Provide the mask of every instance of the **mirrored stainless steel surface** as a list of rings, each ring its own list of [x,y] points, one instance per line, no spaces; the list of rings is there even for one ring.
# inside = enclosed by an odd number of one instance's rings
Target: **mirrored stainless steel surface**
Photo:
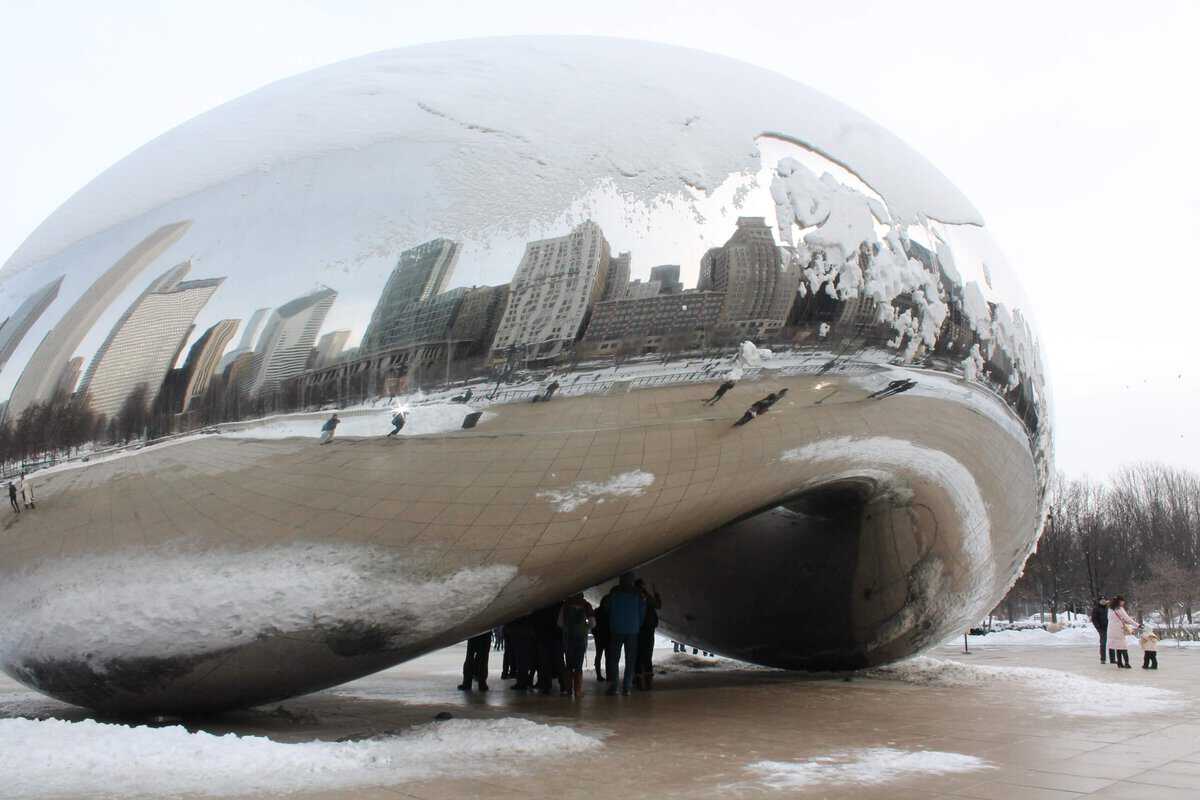
[[[257,704],[336,684],[443,646],[637,567],[664,591],[663,630],[729,655],[790,668],[852,668],[902,658],[965,628],[1003,597],[1037,539],[1053,453],[1048,386],[1027,299],[978,212],[937,170],[888,132],[831,99],[773,73],[705,53],[643,43],[587,38],[522,38],[454,42],[379,53],[281,81],[194,119],[141,148],[77,193],[31,235],[0,271],[0,457],[14,494],[0,541],[0,668],[32,689],[109,712],[185,712]]]

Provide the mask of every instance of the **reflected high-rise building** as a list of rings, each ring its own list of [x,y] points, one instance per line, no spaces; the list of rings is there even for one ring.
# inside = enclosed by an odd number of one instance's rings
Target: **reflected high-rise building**
[[[362,351],[377,350],[393,346],[408,335],[405,328],[412,303],[429,301],[444,291],[458,259],[461,247],[457,242],[438,238],[402,252],[383,289],[363,337]]]
[[[61,276],[31,294],[0,326],[0,372],[2,370],[28,331],[57,296],[63,280]]]
[[[238,319],[225,319],[219,321],[204,332],[192,345],[182,368],[183,378],[182,382],[183,390],[178,401],[182,403],[180,410],[185,412],[189,410],[191,404],[205,393],[217,368],[223,352],[235,334],[240,323]]]
[[[259,308],[253,312],[243,329],[242,335],[237,346],[223,355],[216,368],[217,373],[221,373],[242,354],[251,353],[254,349],[256,340],[272,310],[271,308]]]
[[[96,413],[111,416],[118,412],[127,397],[140,385],[144,384],[154,393],[175,362],[200,311],[224,281],[224,277],[187,281],[182,280],[190,270],[190,262],[185,262],[161,274],[131,305],[116,323],[93,359],[82,381],[80,392],[90,395],[92,408]]]
[[[54,391],[54,397],[68,397],[72,394],[81,374],[84,360],[82,356],[76,356],[69,360],[61,372]]]
[[[321,336],[315,348],[313,363],[310,368],[318,369],[331,363],[342,353],[352,332],[346,328],[329,332]]]
[[[631,270],[631,253],[627,251],[610,258],[608,274],[601,300],[612,300],[619,299],[624,296],[630,280]]]
[[[676,294],[683,291],[683,286],[680,280],[680,265],[661,265],[650,269],[650,281],[659,281],[661,294]]]
[[[510,347],[521,348],[526,359],[546,359],[556,357],[577,338],[592,306],[604,294],[610,258],[610,248],[599,225],[589,220],[579,225],[565,236],[528,243],[511,283],[510,299],[493,344],[493,357],[501,358]]]
[[[739,335],[755,337],[768,335],[784,325],[795,300],[800,278],[800,270],[776,243],[772,232],[762,217],[739,217],[735,232],[723,247],[710,249],[702,259],[698,289],[726,292],[726,299],[722,314],[722,324]]]
[[[247,387],[251,396],[274,391],[282,382],[299,375],[303,372],[311,350],[326,316],[337,295],[337,291],[325,287],[293,300],[279,307],[272,313],[255,350],[252,377]]]
[[[162,226],[141,241],[91,284],[44,338],[26,365],[11,394],[6,410],[6,418],[16,419],[31,404],[47,400],[52,397],[62,371],[94,324],[141,272],[171,245],[178,241],[191,226],[190,220]]]

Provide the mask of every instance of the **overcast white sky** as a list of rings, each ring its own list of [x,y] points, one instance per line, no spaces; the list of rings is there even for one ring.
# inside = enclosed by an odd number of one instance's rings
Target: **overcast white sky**
[[[67,197],[108,166],[175,124],[272,81],[344,58],[410,44],[476,36],[541,33],[610,35],[661,41],[717,52],[775,70],[838,98],[892,130],[937,165],[977,205],[1032,296],[1055,390],[1059,466],[1069,473],[1102,477],[1126,461],[1159,460],[1200,470],[1200,377],[1195,350],[1200,329],[1200,160],[1196,76],[1200,74],[1200,2],[1157,2],[1136,10],[1126,2],[1081,2],[982,4],[955,2],[622,2],[281,2],[34,2],[0,1],[0,262]]]

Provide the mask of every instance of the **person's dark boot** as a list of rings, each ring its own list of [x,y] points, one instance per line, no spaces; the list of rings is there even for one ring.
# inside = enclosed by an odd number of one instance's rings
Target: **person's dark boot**
[[[488,685],[487,686],[486,682],[478,684],[478,690],[481,692],[487,692],[489,689]]]
[[[457,685],[457,689],[461,691],[470,691],[471,688],[469,684],[464,683]]]

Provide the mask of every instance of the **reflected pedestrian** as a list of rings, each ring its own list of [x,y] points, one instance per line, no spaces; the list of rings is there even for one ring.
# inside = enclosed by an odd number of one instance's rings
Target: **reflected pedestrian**
[[[566,659],[566,669],[570,679],[569,691],[577,699],[581,697],[583,692],[583,664],[586,653],[588,637],[595,625],[595,612],[581,592],[573,595],[563,604],[559,617],[559,624],[563,634],[563,640]]]
[[[726,380],[718,386],[713,396],[704,402],[708,406],[712,406],[719,402],[728,391],[735,387],[736,382],[732,380]]]
[[[389,437],[396,436],[404,426],[406,422],[406,416],[403,410],[398,410],[391,419],[391,424],[393,425],[393,429],[386,435]]]
[[[463,691],[471,691],[473,681],[477,683],[479,691],[486,692],[488,688],[487,682],[489,655],[491,644],[492,632],[489,630],[468,639],[467,644],[467,651],[463,666],[463,682],[457,688]]]
[[[607,691],[607,695],[616,695],[619,682],[621,694],[629,694],[637,664],[638,636],[646,610],[646,603],[634,583],[632,573],[625,573],[620,577],[618,585],[609,593],[610,603],[610,646],[607,657],[609,678],[612,684]],[[625,670],[623,676],[618,672],[622,649],[625,656]]]
[[[14,512],[19,514],[21,510],[17,499],[18,493],[16,481],[10,481],[8,485],[8,490],[10,499],[10,503]]]
[[[1107,601],[1103,598],[1098,598],[1091,612],[1091,621],[1099,636],[1100,658],[1100,664],[1106,664],[1105,656],[1107,643],[1108,607]],[[1115,650],[1108,650],[1108,656],[1110,660],[1115,660]]]
[[[329,420],[325,422],[321,429],[320,444],[324,445],[329,443],[333,440],[337,426],[341,423],[338,414],[334,413]]]
[[[741,426],[746,424],[767,411],[773,405],[777,398],[775,392],[770,394],[751,405],[739,420],[734,423],[734,427]]]
[[[25,509],[36,509],[34,498],[32,482],[28,478],[26,473],[22,473],[20,477],[18,487]]]
[[[1130,668],[1127,641],[1127,636],[1132,635],[1138,626],[1124,608],[1125,602],[1124,597],[1117,596],[1109,600],[1106,636],[1110,652],[1115,651],[1116,659],[1114,663],[1120,668]]]
[[[636,673],[637,687],[646,692],[652,689],[653,672],[653,654],[655,643],[655,632],[659,623],[658,612],[662,605],[661,596],[656,589],[647,588],[643,580],[639,579],[634,583],[645,605],[645,609],[639,631],[638,639]]]

